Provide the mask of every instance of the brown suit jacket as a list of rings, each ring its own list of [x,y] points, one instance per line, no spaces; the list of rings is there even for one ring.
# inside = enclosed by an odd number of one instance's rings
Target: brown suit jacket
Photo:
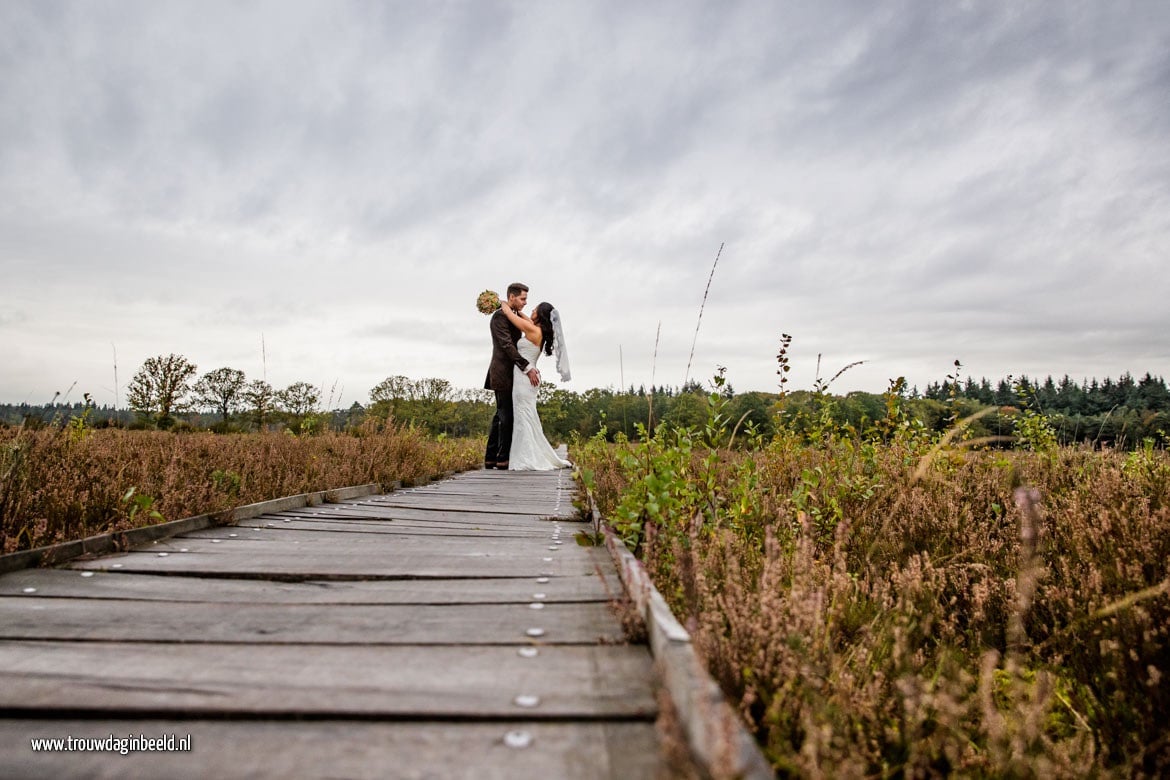
[[[493,349],[484,388],[497,391],[511,391],[513,384],[512,366],[517,366],[523,373],[528,370],[528,362],[519,353],[516,345],[521,333],[499,309],[490,318],[490,327]]]

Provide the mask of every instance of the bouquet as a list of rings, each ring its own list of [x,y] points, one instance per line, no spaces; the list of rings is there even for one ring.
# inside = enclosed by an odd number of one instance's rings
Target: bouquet
[[[478,296],[476,304],[477,309],[481,314],[489,315],[501,308],[501,302],[497,293],[490,290],[485,290]]]

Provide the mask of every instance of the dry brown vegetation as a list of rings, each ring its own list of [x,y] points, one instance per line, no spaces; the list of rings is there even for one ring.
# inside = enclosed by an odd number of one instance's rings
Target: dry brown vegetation
[[[783,433],[746,451],[713,446],[708,431],[663,433],[646,444],[589,442],[576,453],[604,514],[637,550],[678,615],[688,624],[709,667],[781,775],[847,777],[928,777],[945,775],[1011,777],[1166,776],[1170,769],[1170,457],[1151,446],[1133,453],[1049,447],[1041,451],[976,451],[903,429],[880,442],[824,430],[816,441]]]
[[[80,428],[0,428],[0,551],[9,552],[155,522],[227,510],[237,506],[278,497],[368,483],[413,482],[439,473],[476,465],[483,443],[470,440],[435,440],[412,428],[381,428],[372,423],[355,432],[302,437],[275,433],[226,435]],[[129,500],[124,500],[130,488],[136,489]]]

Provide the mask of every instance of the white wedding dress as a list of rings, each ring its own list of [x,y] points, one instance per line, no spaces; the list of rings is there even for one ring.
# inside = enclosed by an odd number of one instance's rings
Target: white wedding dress
[[[509,461],[509,470],[532,471],[550,470],[571,467],[571,462],[561,459],[547,440],[537,410],[537,388],[532,386],[528,376],[513,366],[513,433]],[[517,344],[518,351],[528,362],[530,368],[535,366],[542,351],[522,335]]]

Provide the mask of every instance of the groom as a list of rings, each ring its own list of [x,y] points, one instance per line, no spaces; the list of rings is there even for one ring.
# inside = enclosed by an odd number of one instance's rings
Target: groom
[[[484,461],[485,468],[508,469],[513,429],[513,365],[525,373],[534,387],[539,385],[539,372],[520,355],[516,346],[521,334],[500,309],[490,317],[490,328],[493,346],[492,356],[484,387],[494,391],[496,400],[496,412],[492,419]],[[507,287],[507,301],[502,305],[511,307],[513,311],[520,312],[526,306],[529,287],[516,281]]]

